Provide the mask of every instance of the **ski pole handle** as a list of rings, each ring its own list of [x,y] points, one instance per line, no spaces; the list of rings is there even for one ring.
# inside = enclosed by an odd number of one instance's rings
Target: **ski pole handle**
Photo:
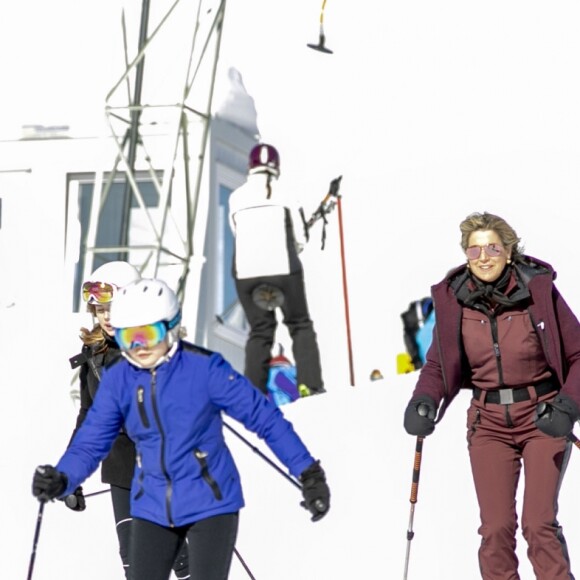
[[[568,434],[567,439],[573,443],[574,445],[580,449],[580,440],[575,434],[571,432],[572,433]]]
[[[319,218],[326,222],[325,216],[333,209],[340,197],[339,189],[342,175],[331,181],[328,192],[323,199],[316,210],[305,224],[305,229],[309,230]]]
[[[416,447],[414,459],[411,491],[410,502],[414,505],[417,501],[419,480],[422,455],[422,450],[423,442],[424,438],[417,436]]]
[[[342,175],[340,175],[340,176],[332,180],[330,184],[329,191],[328,195],[330,195],[337,198],[340,196],[339,191],[341,179],[342,179]]]

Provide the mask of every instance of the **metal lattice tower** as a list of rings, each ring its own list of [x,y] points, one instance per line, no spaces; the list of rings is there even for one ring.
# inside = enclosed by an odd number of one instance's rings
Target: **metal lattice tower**
[[[160,276],[172,283],[182,301],[191,267],[201,269],[202,258],[194,252],[203,242],[203,226],[196,236],[196,220],[200,203],[204,204],[202,181],[212,102],[226,0],[159,0],[152,4],[150,0],[143,0],[140,14],[133,14],[132,19],[140,22],[136,56],[130,58],[130,16],[123,8],[122,23],[125,69],[106,96],[105,117],[112,137],[107,140],[103,166],[96,175],[85,248],[83,279],[89,276],[96,258],[114,255],[135,265],[148,277]],[[109,196],[123,196],[114,202],[120,210],[120,230],[117,244],[98,245],[98,233],[103,226],[103,211]],[[141,185],[145,180],[149,185],[148,201]]]

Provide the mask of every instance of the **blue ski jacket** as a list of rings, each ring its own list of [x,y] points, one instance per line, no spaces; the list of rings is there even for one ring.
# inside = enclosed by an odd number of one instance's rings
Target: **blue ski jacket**
[[[137,461],[131,488],[131,515],[164,526],[182,526],[216,515],[238,511],[244,504],[239,473],[223,436],[222,410],[263,439],[292,475],[297,477],[315,461],[304,444],[279,409],[245,378],[233,369],[220,355],[181,341],[174,356],[154,369],[138,368],[122,357],[114,362],[104,371],[94,402],[71,444],[55,468],[68,476],[68,486],[61,497],[71,493],[96,470],[101,460],[106,456],[123,425],[137,447]]]

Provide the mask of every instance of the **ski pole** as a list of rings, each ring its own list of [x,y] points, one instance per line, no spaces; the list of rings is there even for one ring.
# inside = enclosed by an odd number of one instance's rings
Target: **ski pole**
[[[341,197],[338,193],[338,183],[336,191],[338,214],[340,241],[342,273],[345,313],[347,336],[348,357],[349,365],[350,386],[355,386],[354,376],[353,359],[351,335],[349,311],[349,304],[345,260],[344,239],[342,217]]]
[[[238,550],[234,547],[234,552],[244,569],[248,574],[248,575],[251,579],[252,580],[256,580],[251,571],[240,554]]]
[[[321,245],[321,249],[324,250],[326,237],[326,226],[328,222],[326,217],[334,208],[337,204],[338,200],[340,183],[342,176],[341,176],[332,180],[329,187],[329,191],[319,205],[308,221],[305,221],[304,217],[302,217],[306,239],[309,240],[309,231],[318,220],[322,218],[323,225]]]
[[[223,423],[225,427],[233,433],[263,459],[272,467],[277,471],[296,487],[301,490],[302,486],[293,478],[286,473],[263,453],[259,449],[253,445],[233,428],[229,424],[224,421]]]
[[[326,216],[336,205],[338,213],[342,273],[343,290],[345,309],[349,369],[350,386],[355,386],[350,321],[348,291],[346,273],[344,234],[342,216],[341,196],[339,191],[342,175],[331,181],[328,192],[317,209],[312,215],[310,219],[303,225],[307,233],[313,225],[320,219],[323,219],[322,245],[322,249],[324,249],[326,236],[326,224],[328,223]]]
[[[33,542],[32,552],[31,553],[28,571],[27,580],[31,580],[33,572],[35,560],[38,541],[42,522],[44,509],[46,502],[45,500],[39,500],[39,507],[36,524]]]
[[[95,492],[87,493],[89,494],[83,494],[85,499],[90,497],[102,494],[107,493],[111,491],[110,488],[108,489],[106,489]]]
[[[572,433],[568,434],[567,439],[573,443],[574,445],[580,449],[580,440],[575,434],[571,432]]]
[[[411,542],[414,536],[413,525],[415,506],[417,500],[419,480],[421,463],[422,453],[423,437],[417,436],[414,459],[411,492],[410,500],[411,504],[409,522],[407,533],[407,544],[404,573],[404,580],[407,580],[409,560]]]

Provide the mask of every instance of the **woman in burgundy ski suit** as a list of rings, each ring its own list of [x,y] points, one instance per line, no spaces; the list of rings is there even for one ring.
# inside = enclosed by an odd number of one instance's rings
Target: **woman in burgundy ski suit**
[[[461,388],[470,388],[474,394],[467,415],[467,439],[473,477],[481,515],[479,561],[483,580],[519,580],[515,534],[517,527],[515,497],[522,464],[526,473],[522,515],[522,532],[528,544],[528,555],[538,580],[573,580],[566,543],[557,519],[558,494],[572,445],[567,438],[580,414],[580,324],[554,285],[555,273],[550,265],[523,254],[515,231],[500,217],[484,213],[470,215],[461,224],[461,243],[468,263],[450,271],[440,283],[432,287],[436,316],[433,340],[410,402],[405,410],[404,427],[409,434],[424,437],[433,432],[438,407],[437,423]]]

